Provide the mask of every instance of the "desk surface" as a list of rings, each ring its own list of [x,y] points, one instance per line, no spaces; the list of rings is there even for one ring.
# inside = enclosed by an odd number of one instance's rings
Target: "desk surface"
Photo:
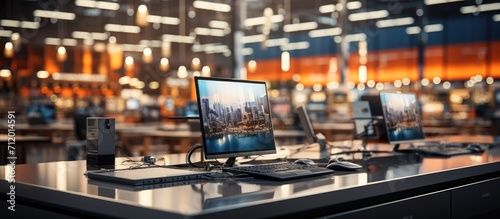
[[[52,209],[63,209],[83,215],[98,214],[102,216],[113,216],[123,218],[140,218],[147,214],[149,218],[200,218],[211,217],[234,218],[248,218],[280,216],[296,212],[312,210],[389,194],[403,193],[422,187],[449,184],[450,182],[487,175],[500,172],[500,146],[480,155],[463,155],[446,159],[440,158],[428,158],[418,161],[413,157],[394,157],[374,158],[362,163],[364,167],[360,172],[344,172],[338,171],[333,175],[286,182],[269,181],[250,178],[215,179],[177,186],[167,185],[163,188],[145,189],[128,187],[117,184],[89,181],[84,175],[86,168],[86,161],[72,161],[19,165],[15,166],[16,194],[16,201],[20,203],[27,202],[34,202],[38,205],[50,205]],[[10,184],[6,180],[10,166],[0,166],[0,191],[5,195]],[[184,163],[184,154],[172,154],[164,156],[167,164]],[[280,154],[289,156],[296,151],[292,146],[280,147]],[[309,151],[305,150],[294,156],[299,157],[318,152],[313,148]],[[117,163],[121,162],[122,158],[117,158]],[[119,166],[124,169],[129,166]]]

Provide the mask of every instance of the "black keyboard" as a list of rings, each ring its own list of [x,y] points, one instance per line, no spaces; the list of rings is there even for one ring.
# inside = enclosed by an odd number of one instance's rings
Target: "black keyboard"
[[[421,153],[425,156],[448,157],[461,155],[474,154],[480,153],[483,151],[477,152],[479,151],[473,151],[464,147],[460,147],[454,144],[450,144],[446,143],[444,144],[431,144],[427,145],[419,146],[415,148],[405,149],[404,150],[412,151]]]
[[[247,174],[254,177],[259,178],[263,178],[275,180],[286,180],[302,178],[317,176],[321,175],[330,174],[335,171],[328,169],[312,165],[306,165],[290,163],[273,163],[271,164],[256,165],[246,166],[241,166],[226,168],[225,170],[229,172],[240,174]]]

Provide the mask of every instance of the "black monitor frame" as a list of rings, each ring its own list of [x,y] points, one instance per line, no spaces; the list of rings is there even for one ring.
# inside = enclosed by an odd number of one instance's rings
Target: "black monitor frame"
[[[309,144],[316,143],[318,143],[320,147],[320,158],[326,158],[330,156],[329,152],[327,149],[327,145],[326,138],[323,134],[319,133],[316,134],[314,130],[306,109],[305,106],[301,106],[297,107],[296,112],[298,115],[301,124],[304,130],[306,138],[307,138]]]
[[[272,154],[276,153],[276,146],[274,138],[274,133],[272,123],[271,109],[267,92],[267,86],[265,82],[261,81],[255,81],[225,78],[203,77],[194,77],[199,113],[199,117],[201,125],[202,138],[203,142],[202,143],[204,155],[205,159],[228,158],[225,166],[230,166],[234,165],[235,159],[237,157],[242,157],[254,155],[259,155]],[[219,87],[226,89],[224,94],[233,95],[238,95],[237,90],[232,90],[227,87],[240,83],[243,85],[250,85],[252,86],[259,85],[263,88],[262,92],[265,93],[267,101],[261,106],[268,111],[266,115],[265,111],[263,115],[268,117],[263,119],[268,122],[262,127],[265,131],[264,138],[258,140],[265,142],[259,146],[264,146],[254,150],[242,150],[236,149],[225,151],[217,152],[209,148],[208,144],[211,139],[209,131],[208,132],[210,121],[203,116],[205,112],[203,99],[206,99],[201,92],[206,92],[199,89],[207,89],[202,87],[205,82],[215,83]],[[231,136],[234,137],[234,132]],[[229,133],[224,133],[224,135],[228,134]]]

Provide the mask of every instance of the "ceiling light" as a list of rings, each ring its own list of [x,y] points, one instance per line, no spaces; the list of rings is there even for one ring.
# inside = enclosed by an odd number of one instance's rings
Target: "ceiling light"
[[[185,78],[189,75],[188,74],[187,70],[185,66],[182,65],[178,68],[177,75],[180,78]]]
[[[194,33],[198,35],[212,36],[216,36],[221,37],[225,36],[224,30],[218,29],[214,29],[199,27],[198,27],[194,29]]]
[[[128,25],[112,24],[107,24],[103,27],[106,31],[115,32],[132,33],[139,33],[141,29],[137,26]]]
[[[313,21],[314,22],[308,22],[293,24],[287,24],[283,26],[283,31],[286,32],[292,32],[308,30],[315,29],[318,27],[318,23]]]
[[[145,49],[144,47],[142,59],[144,63],[151,63],[153,58],[152,54],[152,50],[148,47],[146,47]]]
[[[200,9],[216,11],[223,12],[227,12],[231,11],[231,6],[227,4],[217,3],[205,1],[194,1],[193,3],[193,7]]]
[[[356,21],[368,20],[373,19],[384,18],[388,16],[389,16],[389,12],[386,10],[377,10],[379,11],[361,12],[357,13],[353,13],[348,16],[348,19],[353,22]]]
[[[358,74],[359,82],[364,83],[366,82],[367,78],[367,67],[364,65],[360,65],[362,66],[359,66],[358,70]]]
[[[152,15],[148,15],[146,19],[148,23],[160,23],[168,25],[179,25],[180,23],[180,19],[175,17],[160,16]]]
[[[160,83],[156,81],[151,81],[149,84],[149,88],[154,90],[159,88],[160,87]]]
[[[400,26],[409,25],[414,23],[414,19],[411,17],[407,17],[403,18],[398,18],[394,19],[380,20],[376,22],[376,26],[379,28],[384,28],[389,27]]]
[[[195,37],[191,36],[176,35],[170,34],[163,34],[162,37],[162,39],[170,42],[185,43],[189,43],[191,44],[195,42]]]
[[[349,1],[351,2],[347,2],[346,7],[347,9],[352,10],[358,9],[362,7],[362,3],[359,1]]]
[[[118,3],[102,1],[86,0],[76,0],[75,3],[76,6],[82,7],[95,8],[107,10],[117,10],[121,7],[120,6]]]
[[[282,71],[286,72],[287,71],[290,69],[290,56],[289,52],[282,52],[281,55],[281,67]]]
[[[489,4],[483,4],[476,6],[474,5],[461,7],[460,10],[462,14],[474,13],[479,12],[484,12],[489,11],[500,10],[500,3],[491,3]]]
[[[453,2],[464,1],[462,0],[424,0],[425,5],[432,5],[441,4]]]
[[[1,69],[0,72],[0,77],[10,77],[11,75],[11,71],[8,69]]]
[[[135,24],[139,26],[147,26],[148,24],[148,23],[147,19],[149,15],[148,9],[144,4],[140,4],[142,5],[139,5],[137,11],[135,19]]]
[[[406,28],[406,32],[408,35],[419,34],[421,32],[421,28],[417,26],[412,26],[414,27],[410,27]]]
[[[335,89],[339,87],[340,86],[339,82],[335,81],[331,81],[327,83],[327,88],[331,90],[331,89]]]
[[[67,46],[75,46],[77,45],[77,41],[76,39],[72,39],[66,38],[62,40],[62,45]]]
[[[33,16],[35,17],[46,18],[53,18],[61,20],[75,20],[76,16],[74,13],[66,12],[55,11],[41,10],[36,10],[33,12]]]
[[[297,50],[308,49],[310,47],[310,43],[306,41],[302,41],[300,42],[288,43],[280,46],[280,49],[283,51],[288,51]]]
[[[362,33],[358,33],[360,34],[350,34],[345,36],[345,40],[348,42],[350,42],[366,40],[366,34]]]
[[[336,28],[321,29],[317,30],[313,30],[309,32],[309,36],[312,38],[320,37],[333,36],[339,35],[342,33],[342,29],[338,27],[334,27]]]
[[[134,60],[133,57],[129,56],[127,56],[125,60],[125,64],[127,65],[131,65],[134,64]]]
[[[170,67],[168,58],[164,57],[160,60],[160,70],[165,71],[167,71],[169,68]]]
[[[43,71],[38,71],[36,75],[37,75],[38,78],[43,79],[47,78],[49,77],[49,73],[46,71],[41,70]]]
[[[210,76],[211,71],[209,66],[204,66],[202,69],[202,76]]]
[[[0,20],[0,26],[9,27],[19,27],[20,21],[14,20],[2,19],[4,20]]]
[[[265,42],[265,46],[267,47],[271,47],[284,45],[289,43],[289,39],[287,38],[276,38],[274,39],[270,39],[266,41]]]
[[[19,27],[27,29],[38,29],[40,25],[39,22],[33,22],[25,21],[21,21]]]
[[[499,22],[500,20],[500,14],[497,14],[493,16],[493,21],[495,22]]]
[[[100,9],[109,10],[117,10],[121,7],[120,6],[118,3],[110,2],[101,1],[97,1],[95,7]]]
[[[229,23],[225,21],[212,20],[210,21],[209,21],[208,25],[210,26],[208,27],[215,28],[224,29],[229,27]]]
[[[428,80],[430,79],[424,78],[421,80],[421,85],[424,86],[428,86],[430,81]]]
[[[335,11],[335,5],[333,4],[329,4],[327,5],[323,5],[319,7],[319,12],[322,13],[331,13]]]
[[[253,49],[251,48],[243,48],[240,53],[242,54],[240,55],[247,56],[252,55],[253,53]]]
[[[73,31],[72,33],[72,37],[74,38],[81,39],[85,39],[90,38],[94,40],[108,40],[109,36],[107,33],[90,32],[80,31]]]
[[[366,90],[364,89],[366,88],[365,84],[361,83],[357,85],[357,89],[360,91]]]
[[[1,30],[0,28],[0,37],[11,37],[12,33],[12,31],[8,30]]]
[[[66,50],[64,46],[59,46],[57,50],[57,57],[56,57],[59,62],[64,62],[67,58]]]
[[[47,45],[59,45],[61,44],[61,40],[58,38],[53,38],[47,37],[46,39],[45,37],[44,43]]]
[[[442,31],[444,27],[443,26],[442,24],[433,24],[431,25],[425,25],[424,27],[424,31],[429,33],[432,32],[437,32]]]
[[[266,37],[264,35],[260,34],[256,35],[244,36],[240,38],[241,43],[245,44],[249,43],[253,43],[260,42],[264,41]]]
[[[244,25],[248,27],[262,25],[266,22],[267,18],[268,20],[269,18],[263,16],[261,17],[248,18],[246,20],[245,18]],[[271,23],[278,23],[283,21],[284,20],[284,16],[280,14],[276,14],[278,15],[272,15],[270,18]]]
[[[399,88],[403,85],[402,84],[401,80],[396,80],[394,82],[394,86],[397,88]]]

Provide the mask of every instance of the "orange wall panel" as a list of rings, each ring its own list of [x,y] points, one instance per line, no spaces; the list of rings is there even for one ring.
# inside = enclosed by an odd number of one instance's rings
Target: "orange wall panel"
[[[454,45],[449,45],[446,50],[447,56],[446,64],[447,63],[446,74],[449,80],[468,80],[472,76],[479,74],[484,76],[486,73],[486,58],[487,44],[482,42],[478,43],[473,43]]]

